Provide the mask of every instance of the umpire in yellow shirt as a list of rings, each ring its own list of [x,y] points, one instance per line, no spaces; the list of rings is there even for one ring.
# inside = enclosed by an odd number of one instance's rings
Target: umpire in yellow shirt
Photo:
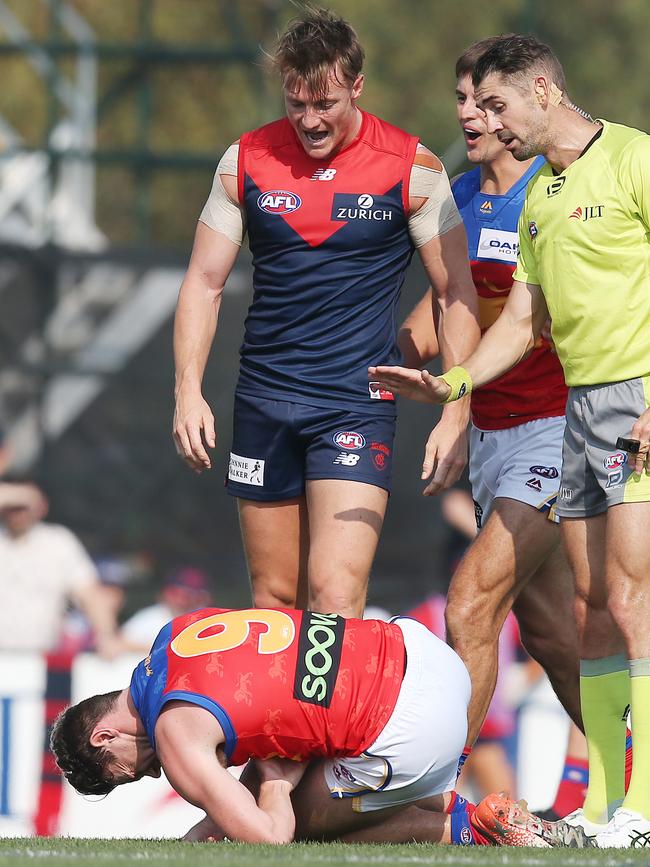
[[[473,79],[477,103],[486,113],[488,127],[520,161],[541,153],[548,161],[530,181],[519,225],[519,259],[513,288],[502,314],[467,361],[436,379],[425,371],[385,367],[372,372],[392,390],[440,403],[456,399],[507,371],[532,348],[548,316],[552,319],[552,336],[570,388],[558,513],[576,584],[576,613],[581,636],[581,701],[589,752],[589,786],[584,808],[566,819],[581,827],[602,847],[650,846],[650,513],[650,137],[639,130],[594,119],[573,104],[567,94],[563,69],[550,48],[531,36],[503,36],[476,64]],[[633,731],[633,775],[626,795],[624,783],[626,719],[631,707]]]

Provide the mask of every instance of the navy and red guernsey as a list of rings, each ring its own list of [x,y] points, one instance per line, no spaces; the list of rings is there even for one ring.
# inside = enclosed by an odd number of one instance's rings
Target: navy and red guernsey
[[[505,195],[490,195],[480,191],[480,166],[468,172],[453,182],[452,191],[467,233],[470,262],[473,279],[479,298],[479,315],[482,333],[491,326],[501,313],[512,287],[518,249],[518,222],[525,198],[526,185],[545,160],[539,156]],[[531,354],[504,375],[473,391],[471,400],[472,418],[475,427],[484,430],[505,429],[537,419],[564,415],[567,391],[561,366],[547,341],[539,338]]]
[[[360,409],[372,405],[378,413],[395,415],[394,401],[368,387],[367,368],[371,365],[399,363],[396,345],[398,301],[403,280],[414,249],[408,230],[408,187],[418,139],[364,111],[360,130],[355,140],[328,161],[309,158],[287,119],[282,119],[241,136],[238,172],[239,198],[244,207],[254,267],[254,294],[245,325],[238,393],[323,407]]]

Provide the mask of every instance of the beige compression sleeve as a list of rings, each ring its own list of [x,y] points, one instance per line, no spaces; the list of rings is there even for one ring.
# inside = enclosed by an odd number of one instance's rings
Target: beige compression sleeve
[[[216,170],[211,191],[207,201],[198,219],[215,231],[219,232],[241,247],[245,231],[245,221],[243,213],[238,203],[229,196],[223,185],[222,176],[229,175],[237,177],[237,172],[239,144],[235,143],[229,147],[221,159]]]
[[[409,198],[425,198],[424,202],[419,209],[411,214],[408,221],[409,231],[415,247],[421,247],[433,238],[443,234],[461,223],[462,219],[456,206],[445,169],[439,159],[429,151],[419,148],[416,154],[410,177]]]

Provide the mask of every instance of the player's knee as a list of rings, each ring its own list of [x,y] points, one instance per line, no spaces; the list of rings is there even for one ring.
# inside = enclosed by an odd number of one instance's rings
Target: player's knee
[[[275,581],[271,578],[266,578],[263,580],[251,578],[253,602],[254,607],[259,608],[291,608],[295,606],[297,588],[295,584],[281,580]]]
[[[351,617],[362,618],[365,606],[365,590],[338,590],[334,587],[317,588],[311,587],[310,592],[310,610],[322,613],[335,613],[347,618]]]

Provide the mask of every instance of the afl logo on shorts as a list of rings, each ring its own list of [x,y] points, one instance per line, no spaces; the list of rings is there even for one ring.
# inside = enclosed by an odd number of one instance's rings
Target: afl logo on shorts
[[[301,198],[292,192],[280,190],[273,190],[262,193],[258,198],[256,203],[260,209],[266,213],[281,215],[289,213],[298,209],[302,203]]]
[[[365,438],[359,433],[352,431],[340,431],[333,435],[333,443],[340,448],[348,451],[362,449],[365,445]]]
[[[557,479],[559,476],[559,472],[556,467],[551,467],[539,465],[529,467],[529,471],[534,474],[541,476],[547,479]]]
[[[604,468],[607,470],[614,470],[619,468],[625,464],[626,460],[626,453],[620,451],[606,456],[603,462]]]

